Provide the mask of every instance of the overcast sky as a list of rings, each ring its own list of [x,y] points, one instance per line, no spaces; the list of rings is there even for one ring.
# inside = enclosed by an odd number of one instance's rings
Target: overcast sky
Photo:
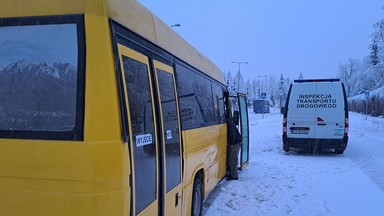
[[[360,59],[369,54],[368,48],[373,30],[373,24],[384,18],[383,0],[247,0],[195,0],[191,1],[173,0],[138,0],[145,6],[153,12],[166,23],[170,25],[180,22],[181,26],[173,29],[205,55],[219,67],[226,74],[229,70],[234,75],[238,70],[238,64],[232,64],[231,61],[244,62],[249,62],[241,65],[241,72],[247,79],[270,74],[278,76],[283,73],[285,77],[296,79],[302,71],[304,78],[333,78],[337,76],[338,67],[340,63],[345,63],[348,58]]]

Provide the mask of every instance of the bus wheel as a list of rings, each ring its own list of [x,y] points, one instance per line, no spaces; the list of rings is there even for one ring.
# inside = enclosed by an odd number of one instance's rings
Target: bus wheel
[[[202,214],[203,196],[202,188],[202,184],[201,179],[199,175],[197,175],[194,181],[192,199],[191,215],[194,216],[201,216]]]

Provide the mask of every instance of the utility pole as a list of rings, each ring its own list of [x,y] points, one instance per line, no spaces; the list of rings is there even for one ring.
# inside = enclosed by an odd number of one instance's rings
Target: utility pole
[[[263,80],[265,79],[263,79],[265,76],[266,79],[267,75],[263,75],[263,76],[259,76],[257,77],[261,78],[261,83],[262,81],[261,88],[261,95],[263,92]]]
[[[239,87],[240,75],[240,68],[241,64],[248,64],[248,62],[240,62],[232,61],[231,63],[239,64],[238,65],[238,81],[237,86],[238,84],[237,91],[238,93],[240,91]]]

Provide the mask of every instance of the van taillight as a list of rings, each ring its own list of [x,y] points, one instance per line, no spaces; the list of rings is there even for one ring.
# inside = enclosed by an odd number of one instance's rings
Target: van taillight
[[[349,128],[349,119],[347,118],[345,118],[345,123],[344,136],[348,136]]]
[[[287,118],[283,118],[283,135],[287,135]]]

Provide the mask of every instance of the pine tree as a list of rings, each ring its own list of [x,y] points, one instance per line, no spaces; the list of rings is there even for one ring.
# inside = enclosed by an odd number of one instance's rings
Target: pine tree
[[[246,90],[245,92],[247,96],[247,100],[248,100],[247,102],[249,107],[251,105],[253,100],[252,89],[250,81],[250,80],[249,78],[245,84],[245,88]]]
[[[286,84],[286,80],[284,78],[283,74],[281,74],[279,82],[278,92],[279,96],[279,102],[280,108],[284,106],[284,104],[283,104],[286,98],[286,93],[287,95],[286,90],[287,92]]]
[[[254,78],[252,82],[252,87],[251,85],[252,91],[253,99],[257,99],[259,94],[260,84],[260,82],[256,79]]]
[[[302,72],[300,72],[298,79],[299,80],[303,80],[304,78]]]
[[[227,87],[228,89],[230,85],[230,84],[233,79],[230,71],[228,71],[226,76],[224,77],[225,83]]]

